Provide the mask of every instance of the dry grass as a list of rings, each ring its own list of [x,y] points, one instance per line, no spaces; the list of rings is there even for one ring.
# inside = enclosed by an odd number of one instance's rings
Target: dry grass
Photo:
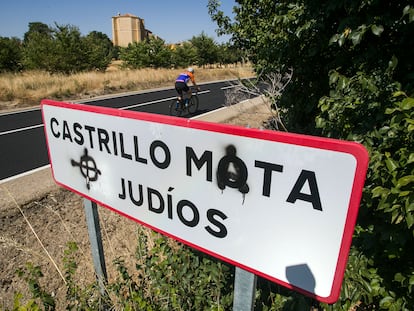
[[[173,86],[173,82],[176,76],[182,69],[157,69],[123,70],[119,68],[118,64],[114,64],[105,72],[92,72],[80,73],[72,75],[50,74],[45,72],[35,71],[14,74],[8,73],[0,75],[0,110],[8,110],[35,106],[39,105],[40,101],[45,98],[60,100],[71,100],[85,98],[107,94],[131,91],[137,91],[152,88]],[[206,69],[200,68],[196,68],[196,77],[197,83],[218,80],[249,77],[254,75],[250,66],[239,66],[241,67],[217,68]]]

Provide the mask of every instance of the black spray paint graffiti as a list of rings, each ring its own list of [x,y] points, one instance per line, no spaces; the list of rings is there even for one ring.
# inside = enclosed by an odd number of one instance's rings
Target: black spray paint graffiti
[[[249,192],[249,187],[247,184],[248,172],[247,168],[245,164],[241,159],[236,156],[236,149],[234,145],[230,145],[226,147],[226,154],[219,162],[217,170],[217,180],[219,189],[224,190],[226,186],[237,189],[243,194],[243,202],[244,204],[245,194]]]
[[[86,184],[88,191],[90,188],[90,182],[96,181],[98,179],[98,175],[101,175],[101,171],[98,169],[95,161],[92,157],[88,155],[88,151],[85,147],[84,151],[84,155],[82,155],[79,162],[74,161],[76,160],[71,159],[71,162],[72,166],[78,166],[82,175],[85,179],[86,180]]]

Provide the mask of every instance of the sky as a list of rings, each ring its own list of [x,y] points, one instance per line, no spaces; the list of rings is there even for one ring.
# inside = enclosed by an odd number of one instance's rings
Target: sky
[[[217,27],[208,14],[207,4],[209,0],[182,0],[178,1],[170,0],[2,0],[0,7],[0,37],[15,37],[23,39],[24,33],[28,31],[29,22],[41,22],[55,29],[55,22],[59,25],[70,25],[78,27],[83,36],[92,31],[102,32],[112,39],[112,17],[118,14],[133,14],[145,20],[145,28],[161,38],[167,43],[175,43],[187,40],[199,35],[203,32],[218,43],[226,42],[229,37],[218,37],[215,31]],[[223,0],[221,8],[227,15],[231,15],[234,0]]]

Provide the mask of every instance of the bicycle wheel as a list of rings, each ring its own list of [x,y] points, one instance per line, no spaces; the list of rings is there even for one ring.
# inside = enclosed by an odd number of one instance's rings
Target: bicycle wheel
[[[198,109],[199,104],[199,100],[197,95],[193,95],[190,100],[191,100],[191,101],[188,107],[188,111],[192,114],[196,112]]]
[[[181,116],[181,115],[183,111],[181,110],[183,110],[179,102],[175,99],[171,102],[171,103],[169,107],[169,112],[171,116],[177,116],[177,117]]]

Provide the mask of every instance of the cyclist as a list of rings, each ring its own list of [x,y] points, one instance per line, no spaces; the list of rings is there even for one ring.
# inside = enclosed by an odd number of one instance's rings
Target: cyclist
[[[187,92],[187,98],[190,98],[192,94],[190,89],[187,83],[191,80],[192,84],[196,87],[198,91],[200,91],[200,87],[198,87],[195,81],[194,73],[194,69],[190,67],[186,70],[186,71],[180,74],[176,79],[175,84],[175,88],[179,96],[178,95],[178,100],[180,103],[183,98],[183,92]]]

